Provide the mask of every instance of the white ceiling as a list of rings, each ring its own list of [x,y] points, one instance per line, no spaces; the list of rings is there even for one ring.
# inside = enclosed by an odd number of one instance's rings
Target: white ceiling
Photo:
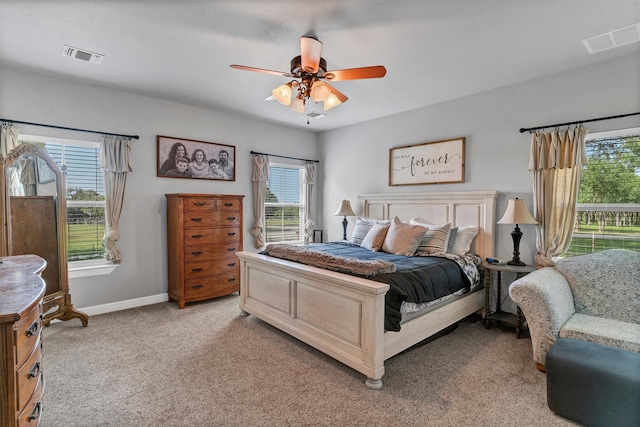
[[[0,61],[12,65],[182,103],[240,114],[307,130],[322,131],[390,115],[602,61],[640,51],[640,42],[590,55],[581,40],[609,31],[640,22],[640,0],[558,0],[554,1],[486,0],[465,1],[349,0],[309,1],[305,0],[155,1],[90,1],[0,0]],[[323,54],[330,70],[384,64],[388,74],[382,79],[333,82],[334,86],[350,98],[347,102],[328,111],[327,117],[310,121],[276,102],[263,99],[288,78],[232,69],[230,63],[289,72],[290,59],[299,54],[299,37],[313,34],[324,43]],[[106,55],[102,64],[97,65],[62,55],[64,44]]]

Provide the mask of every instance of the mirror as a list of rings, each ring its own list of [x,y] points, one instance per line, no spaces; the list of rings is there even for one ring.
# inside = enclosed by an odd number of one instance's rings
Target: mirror
[[[44,298],[44,325],[48,325],[52,319],[67,320],[77,318],[87,327],[88,315],[74,309],[69,292],[67,256],[66,176],[58,167],[47,151],[40,145],[30,143],[20,145],[13,149],[3,161],[2,174],[3,181],[2,190],[4,203],[3,214],[6,227],[1,233],[2,241],[1,255],[35,254],[47,260],[47,266],[41,275],[46,283],[46,292]]]

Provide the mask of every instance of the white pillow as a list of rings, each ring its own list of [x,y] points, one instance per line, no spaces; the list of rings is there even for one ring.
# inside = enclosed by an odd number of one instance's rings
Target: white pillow
[[[398,217],[394,217],[387,232],[382,248],[383,251],[399,255],[413,256],[424,235],[428,229],[425,227],[418,225],[412,225],[401,222]]]
[[[360,246],[368,249],[374,251],[379,251],[383,244],[387,233],[391,223],[382,224],[378,223],[373,225],[363,240]]]
[[[445,253],[447,248],[449,237],[449,231],[452,224],[448,223],[439,225],[432,225],[420,222],[415,218],[409,221],[412,224],[428,227],[428,230],[423,237],[417,249],[415,255],[422,256],[434,254]]]
[[[463,255],[469,253],[472,243],[478,232],[478,226],[468,226],[466,227],[458,227],[457,233],[455,237],[455,241],[452,248],[451,253],[459,255]]]

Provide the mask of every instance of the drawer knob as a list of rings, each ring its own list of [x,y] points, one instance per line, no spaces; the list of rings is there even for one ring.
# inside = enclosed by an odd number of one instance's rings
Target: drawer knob
[[[194,289],[198,289],[203,287],[205,285],[201,284],[196,284],[198,285],[193,285],[192,288]]]
[[[36,361],[30,370],[28,374],[28,377],[29,379],[34,378],[39,376],[40,372],[41,364],[40,366],[40,361]]]
[[[225,206],[229,207],[233,206],[233,203],[229,202],[228,202],[224,204],[226,205]]]
[[[31,337],[32,336],[37,335],[39,329],[39,325],[38,321],[36,321],[27,329],[26,333],[27,337]]]
[[[237,234],[234,232],[228,232],[227,235],[229,236],[233,236]]]
[[[233,282],[237,279],[233,278],[231,278],[227,280],[229,281],[227,282]]]
[[[193,267],[192,272],[199,272],[203,270],[202,268],[194,268]]]
[[[195,239],[198,239],[203,237],[203,235],[199,234],[201,235],[192,235],[191,237]]]
[[[191,218],[191,221],[196,222],[201,222],[202,220],[202,218]]]
[[[32,411],[28,418],[29,422],[40,418],[41,408],[41,402],[39,401],[37,402],[36,402]]]
[[[194,202],[194,204],[193,202],[194,206],[199,207],[204,206],[207,204],[204,202]]]
[[[236,219],[236,217],[228,217],[227,219],[231,221],[237,220]]]
[[[232,248],[227,248],[228,251],[231,252],[235,251],[237,249],[234,247]]]
[[[190,253],[193,255],[201,255],[202,253],[202,251],[194,251]]]
[[[235,261],[234,263],[228,263],[227,265],[230,267],[232,267],[236,265]]]

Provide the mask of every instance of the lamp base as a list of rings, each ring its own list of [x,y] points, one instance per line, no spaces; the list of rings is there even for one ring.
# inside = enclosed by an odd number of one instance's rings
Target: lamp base
[[[512,260],[507,263],[508,265],[521,266],[525,266],[526,264],[520,260],[519,255],[519,245],[523,234],[519,228],[517,223],[515,229],[511,233],[513,241],[513,256]]]
[[[347,241],[347,229],[348,221],[346,218],[346,216],[344,216],[344,218],[342,222],[343,226],[343,240]]]

